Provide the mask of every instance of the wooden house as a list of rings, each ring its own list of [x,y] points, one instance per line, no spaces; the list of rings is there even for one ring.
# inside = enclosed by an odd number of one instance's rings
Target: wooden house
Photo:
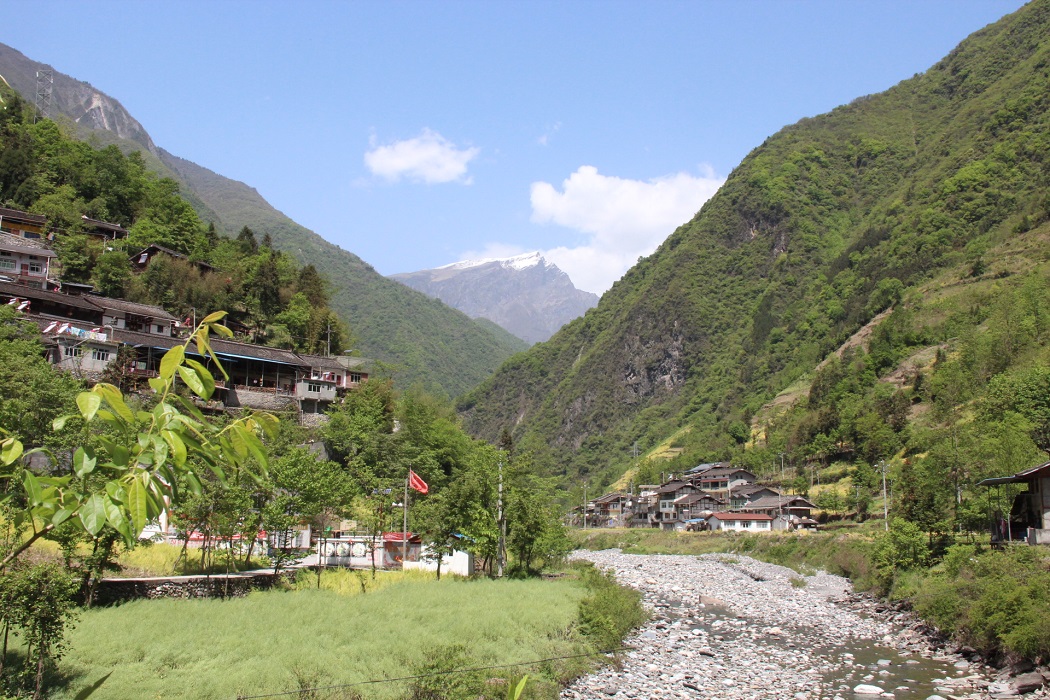
[[[1024,541],[1030,544],[1050,544],[1050,461],[1020,472],[1012,476],[984,479],[979,485],[998,487],[1000,496],[1002,485],[1024,485],[1027,489],[1014,495],[1007,516],[1004,502],[1000,504],[999,512],[992,514],[992,542]]]

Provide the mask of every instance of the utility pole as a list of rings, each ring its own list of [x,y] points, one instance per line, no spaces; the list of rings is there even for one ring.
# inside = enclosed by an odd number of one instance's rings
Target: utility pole
[[[498,498],[497,502],[499,534],[498,540],[497,563],[497,577],[501,579],[504,575],[504,570],[506,554],[506,523],[504,515],[503,500],[503,452],[501,448],[498,458]]]
[[[882,471],[882,485],[884,504],[884,529],[888,532],[888,498],[887,491],[886,468],[886,463],[883,459],[880,463]]]
[[[584,484],[583,497],[582,511],[583,523],[583,529],[587,529],[587,480]]]

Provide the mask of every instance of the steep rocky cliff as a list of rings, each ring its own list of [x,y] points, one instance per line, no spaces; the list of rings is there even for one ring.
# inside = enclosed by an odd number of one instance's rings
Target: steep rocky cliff
[[[133,141],[153,155],[157,154],[156,146],[142,125],[130,115],[120,102],[96,89],[88,83],[77,80],[52,69],[53,84],[51,99],[51,116],[65,115],[75,123],[82,135],[95,131],[107,131],[122,139]],[[15,49],[0,43],[0,75],[29,102],[33,102],[37,91],[36,73],[42,69],[51,69],[48,65],[30,59]]]

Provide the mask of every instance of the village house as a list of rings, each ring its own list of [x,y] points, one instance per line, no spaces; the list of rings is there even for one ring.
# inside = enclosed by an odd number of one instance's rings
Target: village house
[[[599,527],[623,527],[630,515],[629,506],[632,502],[631,497],[621,492],[612,492],[591,501],[592,510],[589,515],[590,524]]]
[[[711,515],[707,520],[707,525],[710,530],[728,530],[748,532],[768,532],[772,530],[773,522],[773,517],[759,513],[743,513],[722,512]]]
[[[736,486],[732,491],[730,507],[734,510],[742,507],[760,498],[780,496],[780,492],[770,487],[753,483]]]
[[[48,248],[45,241],[30,237],[21,237],[5,232],[0,232],[0,281],[13,282],[29,287],[40,289],[57,286],[56,282],[50,281],[52,262],[58,255]]]
[[[997,487],[1000,496],[998,512],[992,515],[992,543],[1016,541],[1024,541],[1030,544],[1050,544],[1050,461],[1020,472],[1012,476],[991,478],[980,481],[980,485]],[[1016,494],[1013,498],[1007,515],[1006,504],[1001,501],[1001,486],[1011,484],[1025,484],[1026,490]]]
[[[83,379],[96,382],[115,359],[119,348],[126,347],[133,351],[127,366],[119,371],[133,379],[156,377],[163,354],[185,340],[174,336],[177,319],[162,308],[88,294],[66,294],[0,281],[0,302],[18,307],[39,326],[49,361]],[[220,409],[249,407],[263,410],[298,409],[303,423],[315,424],[325,419],[325,411],[346,391],[357,387],[368,378],[363,358],[329,358],[213,337],[211,346],[229,377],[227,381],[220,377],[217,368],[211,367],[217,376],[215,395],[208,407]],[[211,360],[197,353],[192,344],[187,352],[209,367]]]
[[[682,530],[688,523],[703,520],[725,506],[724,500],[706,492],[698,490],[684,495],[673,501],[679,515],[679,523],[675,526]]]
[[[159,254],[162,254],[175,259],[186,260],[203,272],[207,272],[216,271],[215,267],[207,263],[200,261],[191,261],[188,255],[154,243],[129,257],[134,269],[138,271],[143,271],[148,267],[151,260]]]
[[[650,526],[666,529],[673,529],[680,518],[679,510],[676,501],[686,495],[697,493],[699,489],[687,482],[676,479],[662,485],[655,491],[656,501],[656,510],[650,513]]]
[[[0,232],[16,237],[27,239],[39,239],[44,238],[47,220],[45,216],[21,211],[13,209],[0,207]]]
[[[731,493],[735,488],[755,483],[756,475],[746,469],[740,468],[718,466],[689,477],[690,482],[700,490],[716,493],[724,492]]]
[[[772,516],[782,514],[799,518],[809,518],[816,506],[801,495],[782,495],[778,494],[774,496],[764,496],[748,503],[739,509],[744,512],[763,513]]]
[[[128,231],[120,225],[94,219],[84,215],[82,218],[83,233],[87,235],[107,241],[112,241],[118,239],[128,238]]]

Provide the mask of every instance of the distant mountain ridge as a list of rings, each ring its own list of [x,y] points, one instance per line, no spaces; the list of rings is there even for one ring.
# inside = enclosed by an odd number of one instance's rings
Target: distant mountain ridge
[[[567,274],[537,252],[506,258],[495,258],[461,261],[433,269],[394,274],[390,277],[451,306],[474,318],[485,318],[531,344],[547,340],[561,327],[597,304],[599,296],[575,288]]]
[[[276,248],[292,253],[302,264],[312,264],[331,282],[331,307],[350,324],[360,354],[384,363],[401,387],[417,383],[429,390],[455,397],[477,385],[506,359],[523,348],[515,339],[485,324],[477,323],[462,313],[383,276],[356,255],[333,244],[274,209],[255,189],[174,155],[157,146],[141,124],[130,115],[121,103],[90,85],[54,70],[51,115],[56,121],[68,121],[80,138],[97,146],[115,144],[125,151],[139,150],[150,168],[181,183],[181,192],[205,221],[213,221],[219,230],[233,236],[245,225],[260,235],[269,233]],[[36,71],[51,66],[32,60],[13,48],[0,43],[0,75],[31,104],[36,93]]]

